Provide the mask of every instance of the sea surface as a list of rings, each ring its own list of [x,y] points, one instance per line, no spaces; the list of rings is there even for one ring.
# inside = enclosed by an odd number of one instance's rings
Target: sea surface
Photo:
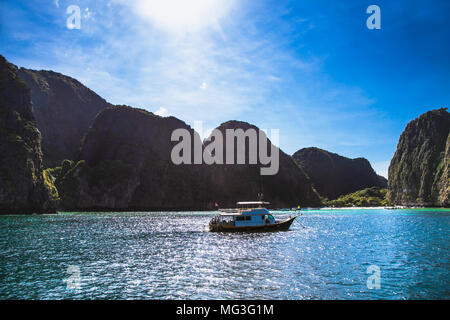
[[[270,233],[212,233],[205,230],[214,212],[107,213],[63,213],[56,215],[0,216],[0,299],[450,299],[450,210],[417,209],[411,210],[369,210],[307,210],[292,224],[290,231]]]

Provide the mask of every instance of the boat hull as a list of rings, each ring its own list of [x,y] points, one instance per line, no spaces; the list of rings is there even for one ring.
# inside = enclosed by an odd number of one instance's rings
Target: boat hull
[[[283,231],[287,231],[296,217],[291,217],[291,218],[272,224],[268,224],[256,226],[236,226],[232,225],[210,224],[210,231],[213,232],[264,232]]]

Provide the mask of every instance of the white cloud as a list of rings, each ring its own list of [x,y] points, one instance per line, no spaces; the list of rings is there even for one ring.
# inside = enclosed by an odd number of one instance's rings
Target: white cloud
[[[268,78],[268,80],[272,81],[277,82],[281,81],[281,78],[271,75],[269,75]]]
[[[57,5],[55,6],[59,8],[60,7],[59,0],[54,0],[54,4]]]
[[[166,115],[168,111],[166,108],[162,107],[161,107],[156,111],[154,113],[155,115],[162,116],[162,117],[166,116]]]
[[[203,90],[204,90],[208,87],[207,86],[206,82],[202,82],[202,83],[199,88]]]

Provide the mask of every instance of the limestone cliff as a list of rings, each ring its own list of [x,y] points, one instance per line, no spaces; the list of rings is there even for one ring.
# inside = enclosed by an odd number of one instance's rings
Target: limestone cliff
[[[61,204],[63,209],[102,209],[157,210],[161,209],[170,210],[204,209],[212,205],[208,200],[205,173],[201,165],[174,165],[171,160],[171,151],[176,142],[171,142],[171,134],[176,129],[183,128],[193,133],[192,129],[182,121],[172,117],[163,118],[146,111],[125,106],[107,107],[98,115],[83,142],[78,162],[58,177],[56,184],[61,194]]]
[[[402,205],[441,206],[450,206],[449,174],[450,150],[450,115],[445,108],[430,111],[422,115],[408,124],[400,137],[395,154],[391,161],[389,168],[388,201],[392,204]]]
[[[377,187],[384,188],[388,185],[386,179],[376,174],[367,159],[361,158],[350,159],[318,148],[302,148],[293,155],[294,160],[302,167],[311,180],[313,185],[320,195],[331,200],[337,198],[342,195],[346,195],[356,191],[372,187]]]
[[[311,182],[304,172],[295,162],[292,157],[286,154],[276,146],[275,149],[279,154],[279,171],[274,175],[261,175],[260,168],[268,166],[261,164],[259,156],[256,164],[249,164],[249,147],[248,138],[245,145],[245,164],[237,164],[236,149],[237,151],[237,139],[235,139],[234,165],[214,165],[210,166],[210,176],[212,188],[210,192],[219,205],[227,207],[234,206],[236,201],[251,201],[257,200],[258,193],[264,193],[264,200],[269,201],[275,207],[293,207],[299,205],[303,207],[316,207],[321,206],[320,198],[316,191],[312,188]],[[258,128],[248,123],[239,121],[229,121],[221,124],[217,129],[222,133],[224,141],[224,146],[223,155],[226,160],[228,150],[225,148],[227,141],[226,129],[230,129],[234,130],[241,129],[245,132],[250,128],[258,132]],[[272,142],[267,138],[267,150],[271,150]],[[212,142],[207,140],[205,146]],[[258,146],[258,154],[260,146]]]
[[[293,206],[299,204],[306,206],[320,205],[320,199],[303,172],[289,156],[280,151],[280,168],[277,175],[260,177],[259,165],[241,165],[173,164],[171,157],[172,149],[179,141],[171,141],[172,132],[177,129],[186,129],[192,142],[190,150],[193,163],[194,140],[200,146],[202,154],[205,147],[197,134],[185,123],[173,117],[162,118],[146,111],[125,106],[117,106],[104,109],[96,118],[84,140],[78,162],[62,165],[60,169],[55,170],[56,184],[61,195],[61,204],[64,210],[77,209],[150,210],[172,210],[213,209],[215,201],[222,207],[234,207],[237,201],[248,200],[256,200],[262,186],[266,199],[277,206]],[[249,128],[249,124],[233,121],[223,125],[218,129],[233,128]]]
[[[21,213],[19,214],[50,212],[54,211],[50,200],[49,191],[45,185],[42,164],[42,155],[40,142],[41,138],[40,133],[36,126],[30,98],[30,90],[19,76],[17,67],[7,62],[4,57],[0,55],[0,152],[1,156],[0,163],[0,213],[5,214]]]
[[[31,99],[33,104],[37,127],[42,134],[42,144],[44,167],[52,167],[58,165],[64,159],[76,159],[80,146],[80,142],[82,138],[86,133],[98,112],[111,105],[104,100],[104,99],[75,79],[56,72],[41,70],[39,71],[22,68],[18,71],[20,76],[31,90]]]

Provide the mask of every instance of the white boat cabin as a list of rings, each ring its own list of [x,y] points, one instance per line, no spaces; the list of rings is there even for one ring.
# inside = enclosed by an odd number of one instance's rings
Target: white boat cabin
[[[223,225],[233,225],[236,227],[254,226],[258,226],[270,224],[274,224],[275,220],[269,210],[263,206],[267,205],[271,203],[260,201],[255,201],[253,202],[237,202],[237,209],[221,209],[221,213],[218,218],[219,220],[218,222]]]

